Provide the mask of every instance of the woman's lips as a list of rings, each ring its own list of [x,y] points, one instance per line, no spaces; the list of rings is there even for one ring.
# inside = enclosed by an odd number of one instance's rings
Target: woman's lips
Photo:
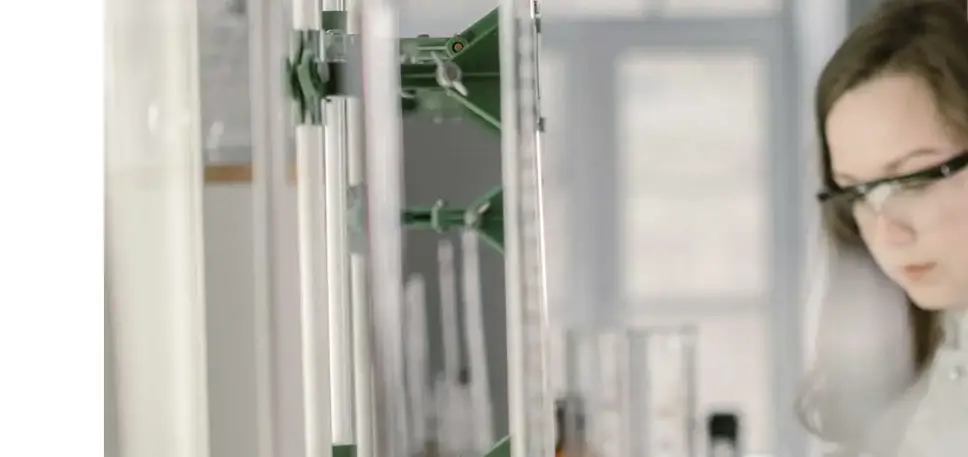
[[[907,265],[902,268],[902,273],[904,277],[910,281],[916,282],[922,280],[935,270],[937,264],[933,262],[927,262],[929,263],[911,264]]]

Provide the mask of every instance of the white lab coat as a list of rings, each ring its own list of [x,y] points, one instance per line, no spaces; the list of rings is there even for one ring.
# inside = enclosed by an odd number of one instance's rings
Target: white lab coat
[[[821,260],[825,268],[816,298],[822,301],[821,312],[829,314],[822,319],[827,331],[818,334],[818,339],[824,341],[849,363],[859,357],[861,362],[872,358],[868,351],[875,350],[875,365],[891,363],[895,366],[884,366],[884,373],[865,372],[864,375],[876,377],[869,384],[876,386],[902,386],[906,377],[898,373],[909,373],[911,360],[905,354],[909,324],[903,291],[880,272],[868,254],[854,250],[830,248],[831,244],[823,243],[827,247]],[[873,425],[861,445],[867,453],[837,451],[834,455],[850,455],[854,457],[968,457],[968,312],[948,312],[945,317],[944,340],[927,370]]]
[[[962,313],[946,315],[945,339],[928,370],[921,378],[889,411],[876,426],[868,442],[871,456],[912,457],[968,457],[968,314]]]

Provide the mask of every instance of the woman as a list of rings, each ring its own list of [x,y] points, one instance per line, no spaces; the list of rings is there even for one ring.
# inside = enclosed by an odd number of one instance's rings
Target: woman
[[[819,193],[826,235],[837,267],[830,275],[817,338],[815,367],[808,379],[800,407],[801,419],[815,434],[850,454],[892,455],[902,457],[968,456],[968,314],[968,168],[968,11],[965,0],[888,0],[848,37],[828,63],[819,80],[814,104],[819,133],[823,192]]]

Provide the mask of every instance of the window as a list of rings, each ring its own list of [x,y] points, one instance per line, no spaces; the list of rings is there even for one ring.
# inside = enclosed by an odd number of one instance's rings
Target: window
[[[781,6],[780,0],[648,0],[657,5],[653,8],[665,16],[675,16],[708,17],[712,16],[719,17],[759,15],[775,13]]]
[[[780,0],[544,0],[542,4],[543,12],[556,17],[582,17],[586,19],[642,17],[656,16],[665,17],[714,17],[723,18],[747,16],[759,16],[776,13],[780,6]]]
[[[647,12],[647,0],[546,0],[541,4],[542,13],[552,17],[593,19],[606,18],[613,18],[644,17]]]
[[[202,125],[202,138],[206,161],[213,164],[223,163],[248,163],[251,159],[250,122],[248,21],[244,11],[237,9],[239,3],[219,0],[202,0],[198,2],[199,14],[199,40]]]
[[[627,55],[621,67],[618,85],[624,94],[619,126],[624,159],[625,216],[624,233],[627,291],[632,300],[677,297],[703,298],[727,295],[754,296],[765,294],[767,270],[768,226],[765,187],[766,156],[765,151],[766,130],[764,65],[753,55],[694,55],[674,54],[652,55],[639,53]]]

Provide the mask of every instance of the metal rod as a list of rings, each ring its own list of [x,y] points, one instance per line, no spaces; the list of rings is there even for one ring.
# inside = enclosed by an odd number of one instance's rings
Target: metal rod
[[[194,1],[136,2],[109,0],[106,5],[106,78],[113,82],[106,86],[107,149],[105,157],[107,300],[112,320],[118,409],[118,443],[121,456],[207,457],[209,453],[203,222],[203,162],[200,119],[197,5]]]
[[[305,449],[307,457],[328,457],[332,455],[332,436],[329,346],[329,314],[327,290],[327,256],[325,216],[326,192],[323,153],[325,137],[322,125],[301,125],[296,127],[296,165],[299,251],[301,345],[304,411]],[[293,26],[295,30],[317,31],[321,29],[321,16],[322,6],[320,0],[294,0],[293,5]],[[318,54],[323,56],[323,49],[317,49]]]
[[[333,442],[341,444],[353,443],[353,366],[349,263],[349,256],[346,212],[347,202],[345,128],[345,101],[333,100],[328,102],[325,152],[326,192],[327,259],[330,347],[332,386]]]
[[[349,253],[347,225],[347,163],[348,153],[347,108],[345,99],[336,98],[325,102],[325,155],[327,260],[330,350],[330,362],[333,429],[333,443],[349,444],[354,442],[353,395],[353,364],[350,290]],[[321,0],[325,11],[345,10],[346,0]],[[323,36],[324,46],[327,39]]]
[[[285,115],[290,107],[288,101],[277,95],[285,89],[282,73],[269,70],[287,54],[288,44],[285,33],[291,27],[283,17],[286,12],[279,3],[271,0],[250,0],[246,7],[248,24],[249,52],[249,90],[251,105],[252,202],[253,256],[253,341],[254,349],[256,446],[255,453],[256,457],[272,457],[280,452],[276,445],[288,438],[285,434],[292,433],[277,427],[278,416],[275,407],[278,368],[273,355],[275,336],[273,325],[277,321],[275,311],[283,301],[280,297],[280,260],[278,247],[284,231],[280,225],[289,223],[280,210],[288,203],[290,189],[287,181],[290,164],[288,154],[288,132],[291,127]]]
[[[372,365],[373,361],[371,343],[370,323],[371,319],[367,294],[367,264],[365,256],[362,252],[352,252],[349,265],[352,340],[354,428],[357,457],[374,457],[374,410]],[[358,98],[345,99],[346,106],[347,152],[347,180],[351,188],[361,189],[365,181],[362,103]],[[347,0],[347,34],[359,34],[360,10],[360,2],[356,0]]]
[[[296,133],[298,228],[299,249],[301,345],[306,456],[311,457],[327,457],[331,454],[332,438],[329,360],[329,313],[326,304],[326,264],[325,223],[322,211],[325,205],[321,146],[323,142],[323,129],[317,126],[297,126]]]

